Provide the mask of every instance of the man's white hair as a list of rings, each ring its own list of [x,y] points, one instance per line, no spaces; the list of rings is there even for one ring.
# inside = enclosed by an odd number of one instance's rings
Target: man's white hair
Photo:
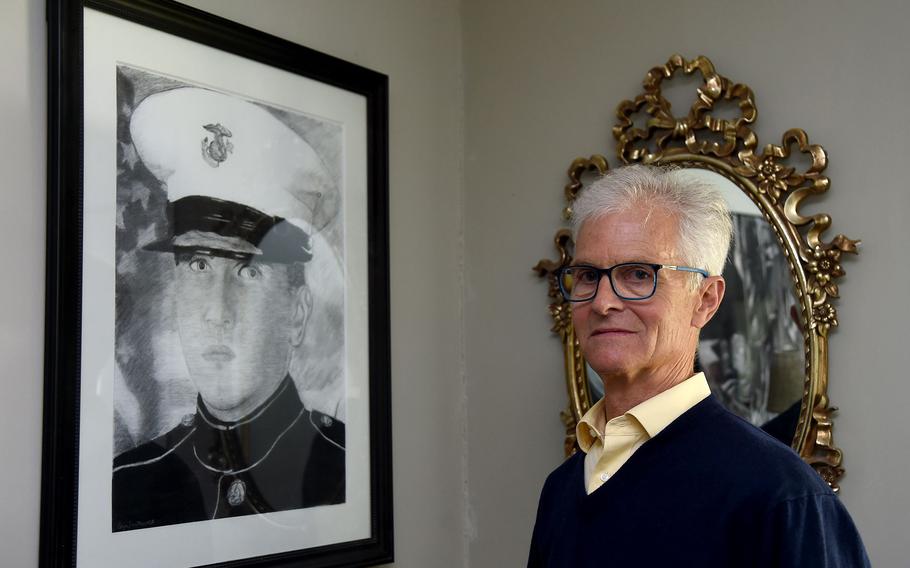
[[[681,175],[679,170],[663,167],[634,164],[611,170],[582,191],[574,201],[572,221],[576,237],[585,222],[610,214],[626,211],[638,205],[665,210],[678,219],[678,250],[680,261],[690,266],[706,270],[712,275],[721,275],[732,239],[732,222],[726,200],[716,188],[705,182]],[[697,276],[692,282],[699,282]]]

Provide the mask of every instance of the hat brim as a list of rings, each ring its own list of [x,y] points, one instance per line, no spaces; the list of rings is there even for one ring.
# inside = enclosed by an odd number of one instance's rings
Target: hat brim
[[[298,225],[286,219],[267,215],[257,210],[241,204],[202,196],[189,196],[168,205],[168,216],[172,236],[145,245],[142,249],[157,252],[174,252],[178,250],[196,250],[219,256],[238,257],[257,257],[259,261],[280,263],[307,262],[312,258],[310,235]]]

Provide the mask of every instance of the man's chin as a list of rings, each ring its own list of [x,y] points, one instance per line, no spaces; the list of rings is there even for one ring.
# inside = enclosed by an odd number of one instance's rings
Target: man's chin
[[[217,412],[229,412],[241,406],[248,397],[248,393],[242,393],[232,389],[218,388],[230,385],[240,386],[231,374],[223,371],[213,373],[193,374],[193,382],[207,409]]]
[[[629,374],[629,362],[627,358],[616,357],[612,358],[602,358],[586,359],[587,364],[603,379],[607,379],[628,376]]]
[[[197,385],[216,385],[220,383],[233,382],[236,373],[235,369],[236,363],[236,359],[206,357],[200,354],[195,356],[191,359],[187,359],[187,369],[192,380]],[[211,389],[199,389],[199,391]]]
[[[233,419],[239,419],[247,412],[244,410],[248,398],[241,398],[236,395],[228,395],[220,393],[207,393],[201,392],[200,395],[207,410],[217,417],[230,417]]]

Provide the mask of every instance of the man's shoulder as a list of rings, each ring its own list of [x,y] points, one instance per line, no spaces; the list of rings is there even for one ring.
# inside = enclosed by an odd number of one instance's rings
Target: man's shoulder
[[[303,422],[303,427],[312,428],[319,437],[330,446],[343,451],[345,448],[345,424],[342,420],[316,410],[305,410],[306,416]]]
[[[138,446],[115,457],[113,463],[112,496],[112,527],[115,532],[204,519],[205,515],[198,472],[192,468],[196,462],[192,457],[192,444],[188,441],[194,430],[193,423],[184,422],[161,436]]]
[[[574,488],[578,488],[583,487],[584,463],[585,453],[578,450],[566,459],[547,476],[542,489],[542,497],[551,494],[555,491],[559,492],[570,491]]]
[[[821,478],[794,450],[760,429],[725,409],[712,398],[708,398],[701,409],[697,408],[691,428],[682,428],[678,436],[681,449],[697,462],[710,465],[718,476],[726,475],[732,483],[746,484],[756,491],[774,494],[780,499],[796,498],[808,495],[831,494],[831,490]]]
[[[194,431],[194,424],[192,419],[186,418],[179,425],[160,436],[124,452],[114,458],[113,465],[115,473],[119,470],[126,469],[142,465],[149,465],[159,462],[168,455],[179,449],[182,445]]]

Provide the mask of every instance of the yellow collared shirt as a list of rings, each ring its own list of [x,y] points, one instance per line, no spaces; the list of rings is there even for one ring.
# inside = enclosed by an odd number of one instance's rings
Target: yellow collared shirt
[[[656,435],[677,418],[711,394],[704,373],[698,373],[681,383],[637,405],[621,416],[618,416],[605,423],[603,398],[593,405],[576,426],[576,435],[581,449],[586,453],[584,467],[586,490],[589,495],[616,473],[619,469],[641,445]]]

